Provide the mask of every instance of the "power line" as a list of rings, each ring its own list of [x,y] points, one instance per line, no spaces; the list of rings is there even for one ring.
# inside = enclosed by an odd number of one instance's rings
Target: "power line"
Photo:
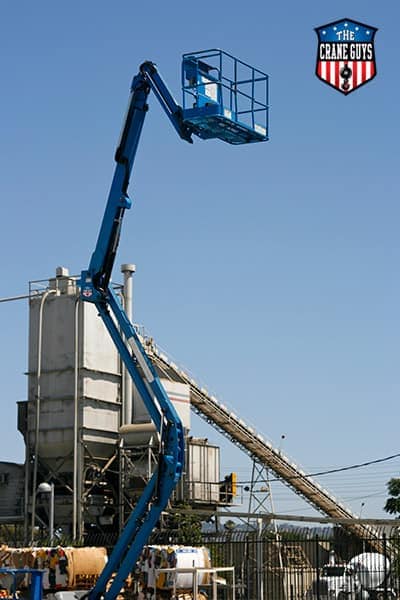
[[[29,295],[21,295],[10,297],[0,298],[0,303],[5,302],[15,301],[16,300],[27,299],[31,297],[31,294],[27,294]]]
[[[394,459],[400,457],[400,453],[386,457],[374,460],[349,466],[343,467],[322,471],[315,472],[303,475],[298,475],[291,477],[284,478],[286,482],[294,479],[321,476],[325,475],[353,470],[372,465],[389,461]],[[269,479],[270,482],[278,481],[282,481],[282,478]],[[251,481],[240,481],[237,483],[246,484],[251,483]]]

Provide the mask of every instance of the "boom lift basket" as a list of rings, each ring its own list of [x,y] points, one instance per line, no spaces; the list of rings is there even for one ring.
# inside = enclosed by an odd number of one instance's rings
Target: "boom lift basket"
[[[212,49],[183,55],[182,66],[183,120],[194,129],[195,134],[204,139],[217,138],[232,144],[241,144],[268,140],[268,75],[219,49]]]

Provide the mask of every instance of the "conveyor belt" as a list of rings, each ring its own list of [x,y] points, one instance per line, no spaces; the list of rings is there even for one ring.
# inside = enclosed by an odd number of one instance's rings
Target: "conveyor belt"
[[[203,418],[259,463],[268,467],[271,471],[297,494],[303,498],[316,509],[328,517],[340,519],[349,519],[349,523],[342,525],[346,530],[360,538],[371,540],[371,545],[378,551],[382,552],[382,542],[378,541],[380,535],[371,525],[360,523],[355,523],[357,516],[348,509],[332,495],[304,472],[279,450],[272,447],[272,445],[234,413],[230,411],[205,389],[199,386],[186,372],[170,361],[168,357],[159,351],[152,340],[144,346],[149,356],[159,371],[161,377],[188,384],[190,388],[190,397],[192,409]]]

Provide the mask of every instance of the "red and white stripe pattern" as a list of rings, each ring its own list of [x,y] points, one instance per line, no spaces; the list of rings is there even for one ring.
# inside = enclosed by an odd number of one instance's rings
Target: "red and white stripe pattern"
[[[319,78],[346,94],[352,91],[375,76],[376,72],[374,61],[318,61],[317,68],[317,74]],[[341,71],[346,65],[351,69],[352,74],[348,80],[349,85],[348,89],[343,89],[343,85],[346,80],[340,75]]]

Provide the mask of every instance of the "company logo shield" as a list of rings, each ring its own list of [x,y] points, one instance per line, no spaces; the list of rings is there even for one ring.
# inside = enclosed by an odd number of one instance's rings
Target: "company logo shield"
[[[315,29],[318,37],[318,45],[316,74],[319,79],[346,95],[352,92],[373,79],[377,72],[375,58],[374,38],[377,28],[349,19],[343,19],[322,26]]]

